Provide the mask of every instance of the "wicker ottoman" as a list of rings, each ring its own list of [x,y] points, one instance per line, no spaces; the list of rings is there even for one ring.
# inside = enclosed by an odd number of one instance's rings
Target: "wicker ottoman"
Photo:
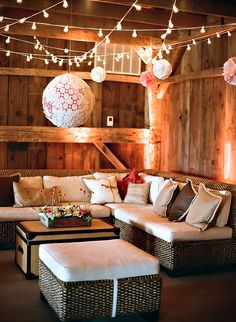
[[[42,300],[46,300],[56,313],[61,321],[77,320],[82,319],[90,319],[102,317],[113,317],[124,314],[142,313],[143,317],[147,320],[155,321],[159,318],[161,284],[161,280],[159,276],[159,263],[158,259],[123,240],[107,240],[105,241],[91,241],[80,243],[72,243],[46,244],[40,245],[39,254],[40,261],[39,282],[40,292]]]

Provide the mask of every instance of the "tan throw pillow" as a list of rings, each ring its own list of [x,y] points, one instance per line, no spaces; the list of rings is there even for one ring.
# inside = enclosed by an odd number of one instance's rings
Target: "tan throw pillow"
[[[30,177],[20,177],[19,183],[25,188],[32,188],[43,189],[43,180],[41,176],[34,176]]]
[[[167,212],[168,206],[171,202],[175,192],[176,189],[177,191],[178,186],[178,182],[176,182],[171,179],[167,179],[164,183],[155,201],[154,206],[154,210],[158,215],[163,217],[167,217]]]
[[[24,188],[20,183],[14,182],[13,183],[13,187],[15,202],[14,207],[26,207],[35,206],[54,205],[58,205],[59,203],[59,196],[57,187],[49,188],[50,189]]]
[[[216,195],[211,192],[206,188],[204,184],[200,183],[199,187],[198,194],[193,201],[189,208],[189,210],[185,220],[188,224],[199,229],[201,231],[202,231],[206,230],[208,226],[212,223],[216,214],[218,207],[219,207],[222,200],[222,197]]]
[[[124,201],[124,203],[140,204],[144,204],[148,203],[148,199],[150,186],[150,183],[148,182],[140,184],[137,184],[130,182],[128,186],[127,194],[126,195]]]
[[[222,197],[222,200],[220,205],[218,209],[217,208],[216,219],[216,224],[214,224],[218,227],[224,227],[227,225],[230,209],[231,205],[232,193],[226,190],[218,190],[208,189],[209,191],[218,196]]]
[[[114,203],[118,203],[122,202],[117,188],[117,184],[116,175],[115,175],[105,178],[96,180],[90,179],[83,179],[85,184],[90,191],[92,192],[90,200],[91,204],[95,204]]]

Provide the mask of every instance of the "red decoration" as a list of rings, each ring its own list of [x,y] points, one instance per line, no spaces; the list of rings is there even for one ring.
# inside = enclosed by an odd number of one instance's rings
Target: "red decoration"
[[[138,184],[144,183],[144,181],[138,174],[136,170],[137,169],[132,169],[130,173],[125,176],[122,180],[117,182],[117,184],[118,190],[122,200],[124,200],[125,196],[126,196],[129,183],[130,182]]]
[[[224,63],[224,70],[223,72],[224,76],[224,80],[231,85],[236,85],[236,57],[231,57],[228,61]]]
[[[151,71],[145,71],[141,73],[140,78],[140,83],[145,87],[150,87],[154,85],[156,80],[156,79],[153,72]]]

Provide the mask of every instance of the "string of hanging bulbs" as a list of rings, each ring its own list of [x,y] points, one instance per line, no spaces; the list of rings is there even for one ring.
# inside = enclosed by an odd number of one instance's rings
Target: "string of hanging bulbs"
[[[34,48],[44,52],[44,59],[42,54],[28,53],[17,52],[17,54],[25,56],[28,63],[34,58],[44,60],[46,65],[51,61],[55,63],[57,62],[61,67],[63,63],[67,63],[71,66],[74,62],[77,67],[88,58],[93,58],[98,47],[103,43],[109,44],[111,34],[116,31],[123,32],[132,32],[132,37],[137,38],[139,31],[165,31],[161,36],[162,44],[160,49],[154,59],[159,58],[159,59],[163,58],[163,53],[169,54],[173,48],[181,47],[185,47],[189,52],[194,44],[206,41],[209,46],[212,38],[220,38],[222,34],[227,34],[230,38],[232,30],[230,30],[236,26],[236,24],[205,26],[181,28],[175,28],[173,22],[173,16],[179,12],[179,10],[176,4],[178,0],[174,0],[167,28],[147,29],[126,29],[122,27],[122,22],[133,8],[140,11],[142,7],[138,4],[138,0],[134,1],[122,18],[117,23],[113,29],[91,28],[87,28],[71,26],[55,25],[48,23],[37,23],[29,21],[28,20],[37,15],[42,14],[46,20],[49,16],[48,11],[57,6],[62,4],[64,8],[68,8],[68,1],[63,0],[30,16],[19,19],[14,19],[0,16],[0,22],[7,20],[14,20],[13,22],[0,28],[7,32],[11,26],[20,23],[26,23],[31,24],[32,30],[36,30],[38,25],[48,25],[56,27],[61,27],[66,34],[71,29],[77,29],[98,30],[98,37],[102,38],[100,42],[96,43],[94,47],[88,51],[82,52],[73,50],[66,48],[60,48],[41,44],[39,40],[35,37],[36,42],[27,42],[34,45]],[[181,42],[177,42],[166,44],[166,39],[173,31],[184,30],[194,30],[198,29],[201,35],[205,33],[207,28],[218,28],[216,32],[205,40],[201,36],[193,38],[186,44],[182,44]],[[23,41],[21,39],[0,34],[0,36],[6,37],[6,43],[9,44],[12,39],[19,41]],[[59,50],[68,55],[54,55],[50,50]],[[14,52],[0,47],[0,51],[5,51],[7,56]],[[229,26],[228,30],[218,30],[220,28]],[[16,0],[19,4],[23,2],[23,0]],[[100,56],[97,56],[98,61],[102,60]],[[87,64],[92,65],[91,60]],[[109,32],[105,35],[104,37],[104,32]],[[116,54],[107,54],[111,56]],[[127,52],[127,57],[130,55]],[[73,55],[74,52],[77,55]],[[121,57],[117,57],[119,60]],[[149,57],[150,62],[151,57]]]

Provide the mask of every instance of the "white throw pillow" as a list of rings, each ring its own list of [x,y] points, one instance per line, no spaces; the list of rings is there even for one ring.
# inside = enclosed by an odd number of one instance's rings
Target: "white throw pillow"
[[[117,187],[117,184],[116,175],[114,175],[106,178],[100,179],[83,179],[85,184],[90,191],[92,192],[90,201],[92,205],[93,204],[116,203],[121,203],[122,201],[119,194]]]
[[[163,185],[165,180],[164,179],[163,177],[156,176],[145,174],[147,173],[139,173],[139,174],[145,182],[149,182],[150,183],[150,187],[149,196],[150,203],[154,204],[158,194]]]
[[[178,187],[178,182],[171,180],[173,179],[168,179],[164,181],[164,183],[161,189],[158,194],[154,204],[154,210],[159,216],[166,217],[167,215],[167,208],[171,201],[175,191]]]
[[[227,225],[230,209],[231,205],[232,193],[226,190],[218,190],[208,189],[209,191],[218,196],[222,197],[222,200],[220,205],[217,211],[216,216],[216,224],[214,224],[218,227],[224,227]]]
[[[148,202],[149,191],[150,187],[150,183],[148,182],[143,183],[141,184],[137,184],[130,182],[128,186],[127,194],[126,195],[124,201],[124,203],[139,204],[147,204]]]
[[[43,179],[44,188],[51,188],[55,186],[57,186],[61,193],[61,202],[65,202],[82,201],[86,202],[90,200],[91,196],[90,192],[87,188],[87,187],[84,183],[83,178],[94,178],[93,175],[86,175],[82,176],[68,176],[64,177],[48,176],[44,176]]]
[[[207,189],[204,184],[200,183],[198,193],[196,197],[194,199],[189,208],[188,213],[185,220],[188,224],[199,229],[201,231],[202,231],[206,230],[210,223],[214,220],[218,207],[219,207],[222,200],[222,197],[218,196],[219,195],[214,194]]]
[[[20,183],[22,187],[27,188],[31,188],[42,189],[43,187],[43,180],[41,176],[34,176],[32,177],[20,177],[19,182]]]
[[[123,179],[128,173],[127,172],[117,173],[113,172],[115,173],[101,172],[94,172],[93,174],[96,180],[97,179],[103,179],[113,175],[117,175],[116,176],[117,181],[119,181]]]

